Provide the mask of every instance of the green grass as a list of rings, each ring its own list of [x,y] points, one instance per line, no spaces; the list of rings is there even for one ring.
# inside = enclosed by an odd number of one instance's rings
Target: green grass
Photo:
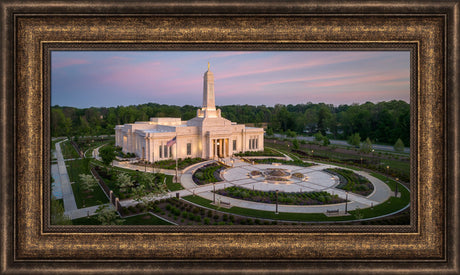
[[[114,179],[110,176],[106,177],[103,174],[105,173],[100,173],[100,175],[109,188],[113,191],[115,196],[119,197],[121,199],[125,199],[131,196],[131,193],[125,193],[121,198],[121,193],[119,188],[116,184],[116,175]],[[180,183],[173,182],[174,176],[157,173],[153,175],[163,175],[166,179],[166,184],[168,189],[172,191],[182,190],[183,188]],[[137,178],[136,174],[139,175],[146,172],[141,171],[137,171],[116,167],[111,167],[111,173],[121,172],[129,174],[133,178]],[[92,160],[90,164],[101,167],[104,171],[106,166],[101,163],[100,161]],[[163,178],[159,181],[163,182]],[[151,172],[147,174],[152,174]]]
[[[172,224],[149,213],[147,214],[142,214],[126,218],[124,218],[125,220],[124,225],[172,225]],[[150,216],[150,219],[143,219],[142,217],[147,215]]]
[[[164,169],[175,169],[176,167],[176,161],[172,159],[168,160],[166,160],[158,161],[153,164],[149,164],[149,167],[152,167]],[[178,162],[178,169],[181,170],[189,166],[205,161],[204,159],[200,158],[186,158],[184,159],[179,159]]]
[[[266,211],[242,208],[238,207],[233,207],[229,209],[219,208],[210,204],[213,201],[197,196],[190,195],[181,198],[205,207],[229,213],[256,218],[260,218],[277,220],[300,221],[349,221],[357,219],[355,210],[349,211],[350,216],[329,217],[321,213],[284,213],[274,214],[275,206],[273,206],[273,211]],[[402,208],[409,203],[409,199],[404,195],[400,198],[396,198],[392,197],[383,203],[373,207],[373,209],[369,208],[359,210],[360,213],[363,219],[389,214]]]
[[[85,204],[84,208],[85,207],[94,206],[103,203],[107,203],[108,199],[102,190],[99,185],[95,186],[94,191],[90,193],[84,193],[79,184],[80,180],[79,175],[82,174],[91,174],[88,167],[89,159],[78,159],[80,160],[67,161],[66,164],[68,165],[67,169],[70,181],[73,182],[72,187],[76,203],[78,208],[83,208],[83,199]],[[87,196],[92,196],[91,198],[87,198]]]
[[[174,176],[168,175],[166,175],[166,182],[167,188],[171,191],[175,191],[182,190],[184,189],[180,183],[173,182],[173,180]]]
[[[78,153],[73,146],[69,141],[65,141],[60,144],[62,153],[64,159],[71,159],[78,158],[80,157]]]
[[[157,217],[148,213],[144,213],[146,214],[141,214],[134,216],[126,218],[124,218],[125,222],[121,225],[172,225],[172,224]],[[84,217],[72,220],[73,225],[100,225],[101,223],[97,220],[97,216],[96,215],[88,217]],[[151,217],[148,219],[143,219],[142,217],[146,215],[148,215]]]

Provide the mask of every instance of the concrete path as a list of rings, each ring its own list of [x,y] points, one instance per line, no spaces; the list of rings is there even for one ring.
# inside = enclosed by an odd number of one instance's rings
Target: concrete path
[[[74,219],[90,216],[97,214],[95,213],[96,211],[101,205],[95,205],[97,206],[93,206],[79,209],[69,211],[65,211],[65,213],[64,214],[68,216],[73,220]],[[108,204],[102,204],[105,205],[110,205]]]
[[[65,140],[55,143],[58,170],[59,174],[59,180],[61,187],[62,197],[64,204],[64,208],[66,212],[71,211],[77,210],[77,206],[67,171],[60,144],[61,143],[68,140],[66,138]]]
[[[302,167],[287,165],[278,165],[276,168],[286,169],[292,172],[301,172],[309,177],[306,181],[294,181],[287,184],[271,183],[252,178],[247,174],[253,170],[262,170],[273,166],[266,164],[252,165],[237,158],[229,158],[222,160],[234,167],[224,171],[221,175],[225,180],[219,183],[203,185],[199,186],[195,184],[192,178],[193,173],[199,168],[215,161],[211,160],[196,164],[186,168],[183,172],[180,178],[181,185],[186,189],[170,192],[163,196],[155,198],[156,200],[175,197],[178,192],[180,197],[192,195],[196,195],[210,200],[214,200],[229,203],[233,206],[268,211],[275,211],[276,205],[264,203],[254,202],[216,195],[211,191],[223,189],[230,186],[241,186],[249,189],[253,188],[258,190],[271,191],[279,190],[289,192],[327,191],[332,194],[337,194],[340,198],[344,199],[348,198],[348,203],[325,205],[302,206],[294,205],[279,205],[279,212],[304,213],[324,213],[328,210],[339,210],[343,212],[346,206],[348,210],[367,208],[381,203],[387,200],[391,195],[391,190],[385,183],[363,171],[354,171],[357,173],[369,179],[374,186],[374,192],[370,195],[366,197],[349,192],[348,196],[344,190],[335,188],[339,182],[337,178],[322,171],[323,169],[336,167],[337,166],[315,163],[315,166],[306,167]],[[114,161],[115,166],[133,170],[140,170],[139,166],[124,162],[120,162]],[[119,201],[122,206],[136,205],[138,202],[130,199]],[[93,154],[98,159],[98,147]],[[147,168],[147,172],[153,172],[153,168]],[[170,170],[169,174],[175,174],[175,170]]]

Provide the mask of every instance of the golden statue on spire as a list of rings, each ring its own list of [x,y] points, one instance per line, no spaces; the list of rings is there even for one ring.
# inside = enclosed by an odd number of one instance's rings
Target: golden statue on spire
[[[208,72],[210,68],[210,63],[208,61]]]

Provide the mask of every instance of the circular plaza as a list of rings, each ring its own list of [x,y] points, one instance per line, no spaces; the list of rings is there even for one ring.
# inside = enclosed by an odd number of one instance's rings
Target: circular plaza
[[[221,171],[220,175],[223,181],[200,186],[190,182],[191,176],[182,175],[182,185],[193,194],[222,204],[258,210],[273,211],[276,206],[272,203],[257,202],[219,194],[219,190],[225,190],[229,188],[243,188],[249,191],[254,191],[288,193],[326,192],[333,196],[340,198],[342,202],[338,203],[307,205],[291,205],[279,203],[278,212],[303,213],[323,213],[334,212],[346,214],[346,210],[364,209],[378,205],[386,201],[394,194],[387,184],[366,172],[362,171],[352,171],[372,183],[373,189],[369,195],[364,196],[338,188],[341,182],[339,177],[325,170],[339,168],[334,165],[314,163],[306,167],[281,163],[257,164],[245,162],[238,159],[234,159],[231,166]]]

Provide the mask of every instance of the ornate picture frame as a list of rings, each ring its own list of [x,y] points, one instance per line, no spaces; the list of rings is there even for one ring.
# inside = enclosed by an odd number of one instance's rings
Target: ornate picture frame
[[[342,271],[347,273],[388,271],[445,272],[458,272],[458,179],[459,158],[458,139],[459,111],[458,74],[459,2],[398,2],[376,4],[367,2],[296,2],[288,5],[276,1],[251,3],[237,2],[222,4],[206,2],[190,3],[175,2],[161,3],[142,2],[129,4],[120,2],[64,3],[3,1],[2,6],[2,98],[1,102],[2,172],[1,196],[2,216],[1,268],[4,273],[38,272],[42,273],[83,271],[116,273],[149,271],[199,273],[220,271],[328,273]],[[314,47],[341,47],[384,48],[388,44],[410,45],[415,62],[412,79],[414,88],[411,97],[411,189],[411,226],[380,226],[260,227],[198,227],[170,230],[161,227],[49,226],[47,215],[48,203],[46,197],[49,178],[49,117],[50,99],[45,77],[50,75],[46,52],[54,47],[106,49],[149,49],[158,45],[181,49],[191,45],[197,49],[226,48],[230,49],[275,47],[287,49]]]

